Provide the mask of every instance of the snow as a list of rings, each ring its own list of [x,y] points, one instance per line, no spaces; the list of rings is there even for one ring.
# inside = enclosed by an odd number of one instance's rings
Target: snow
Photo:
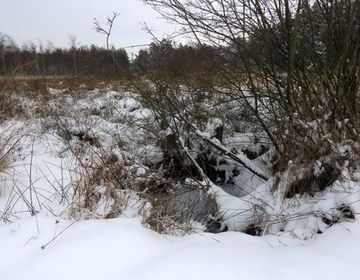
[[[40,248],[71,223],[71,221],[61,220],[56,224],[54,218],[40,213],[38,216],[25,219],[18,223],[1,225],[0,234],[0,248],[2,257],[0,263],[1,279],[17,280],[28,279],[90,279],[155,279],[159,280],[175,279],[260,279],[293,280],[316,279],[320,280],[343,279],[358,279],[358,262],[360,255],[360,246],[358,239],[360,232],[360,223],[336,225],[315,240],[301,242],[290,237],[254,237],[240,233],[229,232],[219,234],[197,233],[183,237],[166,236],[155,233],[143,227],[138,219],[125,217],[107,220],[88,220],[76,222],[43,250]]]
[[[224,224],[230,231],[217,234],[206,233],[196,227],[191,234],[183,236],[159,234],[147,228],[140,213],[152,206],[143,203],[136,193],[130,190],[120,190],[129,201],[117,219],[102,219],[108,212],[113,202],[102,196],[90,215],[78,216],[68,214],[73,206],[63,201],[66,197],[70,198],[73,194],[69,184],[78,179],[78,164],[54,128],[51,116],[44,120],[36,118],[10,120],[0,125],[1,136],[11,135],[15,132],[22,136],[20,148],[13,152],[14,161],[7,173],[1,174],[0,187],[0,279],[9,280],[38,279],[88,279],[144,279],[148,280],[175,279],[204,279],[305,280],[358,279],[358,261],[360,257],[360,222],[356,220],[351,223],[344,220],[339,209],[345,205],[350,206],[355,215],[360,212],[360,184],[352,180],[344,169],[342,180],[336,181],[330,189],[312,196],[304,196],[284,199],[286,177],[285,173],[276,191],[272,190],[272,181],[265,181],[244,168],[240,170],[241,176],[234,176],[234,184],[241,187],[242,194],[238,197],[226,192],[225,188],[212,184],[209,191],[217,202]],[[152,116],[150,111],[142,107],[129,93],[110,91],[105,94],[97,90],[76,98],[64,95],[63,91],[49,89],[54,99],[49,101],[49,108],[63,113],[62,118],[72,134],[86,132],[121,161],[125,159],[135,160],[133,167],[138,175],[146,173],[146,165],[157,164],[162,160],[162,150],[153,143],[145,142],[150,137],[143,130],[128,124],[147,119],[151,124]],[[225,139],[224,145],[214,139],[214,143],[227,152],[237,149],[236,156],[259,173],[267,176],[268,170],[260,161],[250,160],[238,149],[241,145],[258,152],[259,146],[250,146],[254,134],[239,134]],[[266,221],[264,236],[257,237],[238,232],[255,222]],[[85,144],[75,137],[68,142],[71,147],[84,149],[84,157],[94,157],[100,149],[88,150]],[[204,132],[197,132],[201,137],[212,138],[215,127],[221,124],[221,120],[214,118]],[[330,227],[322,221],[324,217],[330,220],[337,217],[341,222]],[[32,100],[27,106],[30,117],[38,104]],[[27,201],[32,197],[36,215],[31,215]],[[219,169],[230,174],[233,167],[219,165]],[[340,153],[345,153],[352,147],[338,146]],[[125,148],[121,149],[116,142],[121,140]],[[98,187],[100,193],[104,191],[100,183]]]

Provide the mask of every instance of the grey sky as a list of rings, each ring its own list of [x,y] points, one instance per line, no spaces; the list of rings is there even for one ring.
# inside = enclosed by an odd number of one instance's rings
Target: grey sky
[[[149,43],[152,37],[143,30],[140,23],[147,22],[149,26],[155,30],[155,34],[161,38],[163,34],[170,34],[177,28],[159,17],[159,15],[149,7],[144,5],[141,0],[0,0],[0,31],[13,37],[18,44],[21,45],[28,41],[38,42],[40,39],[45,45],[47,40],[52,41],[55,46],[69,46],[69,35],[72,34],[76,35],[78,41],[82,44],[94,44],[104,45],[104,36],[96,33],[93,29],[93,18],[96,17],[100,22],[104,22],[107,15],[111,15],[114,10],[121,14],[118,18],[114,27],[112,36],[111,43],[118,47],[123,47],[136,44]]]

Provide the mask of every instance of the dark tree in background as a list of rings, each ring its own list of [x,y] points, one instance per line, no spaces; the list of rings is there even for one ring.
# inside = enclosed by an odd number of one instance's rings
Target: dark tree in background
[[[162,78],[166,77],[182,79],[183,81],[191,79],[195,77],[200,79],[203,76],[216,75],[217,68],[214,66],[224,62],[224,60],[220,51],[217,47],[206,45],[192,44],[194,45],[175,45],[175,43],[165,39],[159,42],[152,42],[147,49],[140,50],[134,61],[134,71],[138,74]]]
[[[130,63],[128,55],[124,49],[108,48],[99,47],[94,45],[89,46],[77,46],[76,42],[73,40],[70,48],[55,48],[50,45],[47,47],[39,46],[32,43],[25,45],[21,48],[17,46],[12,38],[1,33],[0,36],[0,75],[12,74],[14,73],[26,75],[53,75],[84,76],[110,77],[117,78],[125,76],[128,72],[130,68]]]

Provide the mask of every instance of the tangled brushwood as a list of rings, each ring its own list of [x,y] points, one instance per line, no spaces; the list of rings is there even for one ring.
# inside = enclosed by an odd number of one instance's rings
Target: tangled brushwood
[[[360,209],[359,137],[360,49],[360,1],[304,0],[234,1],[224,0],[145,0],[160,14],[182,26],[186,34],[192,34],[195,43],[190,46],[178,45],[166,39],[153,43],[136,57],[121,84],[91,80],[91,87],[69,82],[57,86],[43,81],[27,82],[26,93],[13,95],[8,90],[6,95],[26,112],[23,117],[44,135],[56,138],[57,156],[71,159],[71,179],[67,183],[52,184],[64,207],[61,212],[76,218],[113,218],[119,216],[140,216],[145,225],[161,233],[186,233],[196,229],[216,233],[231,230],[256,235],[290,233],[299,238],[306,239],[322,233],[334,224],[356,219]],[[50,206],[39,198],[39,208]],[[26,193],[19,188],[19,194],[25,201]],[[31,183],[30,194],[38,192]]]
[[[275,227],[295,231],[294,219],[306,230],[306,223],[316,224],[310,232],[297,234],[305,235],[321,232],[329,223],[323,217],[332,211],[334,221],[356,216],[357,208],[354,198],[349,201],[341,199],[318,210],[316,199],[328,200],[328,196],[333,192],[347,191],[356,197],[357,188],[349,188],[349,181],[357,181],[359,120],[360,38],[360,3],[356,1],[298,1],[276,0],[263,2],[255,1],[214,1],[148,0],[144,1],[165,17],[181,25],[200,44],[207,44],[217,51],[213,61],[214,75],[209,89],[206,77],[194,78],[205,82],[200,83],[168,71],[166,75],[155,69],[141,82],[135,83],[133,90],[141,96],[142,103],[156,114],[160,129],[167,135],[163,147],[172,142],[171,149],[165,149],[164,154],[171,159],[162,161],[161,167],[167,169],[173,178],[190,178],[206,185],[207,192],[214,196],[219,206],[221,218],[227,227],[261,235],[273,231]],[[253,142],[253,146],[246,148],[230,141],[230,136],[242,124],[257,139],[265,139],[265,143]],[[252,180],[262,181],[252,185],[240,199],[238,194],[234,195],[234,185],[244,190],[248,182],[243,181],[245,171]],[[239,124],[235,127],[230,116],[238,116]],[[226,202],[243,210],[227,207]],[[301,212],[302,208],[310,210],[306,214]],[[217,194],[228,198],[216,198]],[[348,214],[343,215],[343,208]]]

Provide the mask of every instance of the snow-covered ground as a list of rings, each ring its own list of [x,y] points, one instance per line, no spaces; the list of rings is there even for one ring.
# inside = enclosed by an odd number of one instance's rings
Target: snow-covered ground
[[[1,260],[0,265],[1,279],[10,280],[36,279],[41,280],[54,279],[97,279],[140,279],[154,279],[158,280],[179,279],[211,279],[302,280],[318,280],[359,279],[358,261],[360,257],[360,223],[337,225],[315,239],[304,242],[285,236],[279,238],[270,236],[262,237],[254,237],[242,233],[230,232],[218,234],[199,233],[181,237],[167,236],[161,235],[144,228],[137,218],[120,217],[115,219],[79,221],[71,226],[44,249],[40,248],[68,226],[71,225],[71,221],[61,220],[56,224],[56,219],[48,215],[42,214],[13,224],[1,225],[0,232],[0,240]]]
[[[90,215],[77,216],[70,213],[73,208],[74,189],[69,186],[81,178],[79,174],[79,165],[74,153],[69,151],[69,146],[81,150],[85,158],[105,149],[110,151],[120,159],[136,159],[137,172],[144,172],[147,162],[157,162],[162,155],[161,149],[154,145],[150,135],[140,128],[145,125],[140,122],[151,118],[151,112],[143,107],[126,92],[108,91],[104,93],[95,90],[79,97],[66,96],[51,88],[48,93],[53,95],[44,108],[41,101],[19,97],[28,118],[12,118],[1,125],[1,134],[6,136],[15,132],[21,137],[12,153],[12,162],[6,173],[1,175],[0,196],[0,280],[45,279],[158,279],[213,279],[298,280],[360,279],[357,264],[360,257],[360,221],[336,223],[330,227],[323,221],[325,216],[329,222],[343,212],[342,205],[351,205],[354,214],[359,213],[360,186],[352,181],[339,182],[332,190],[313,197],[300,197],[286,201],[281,200],[276,192],[270,194],[269,189],[263,181],[240,170],[242,175],[235,178],[235,185],[244,185],[242,192],[249,193],[241,199],[228,194],[214,184],[213,190],[229,230],[237,230],[246,219],[247,215],[253,215],[248,204],[265,201],[264,211],[279,220],[269,220],[267,235],[257,237],[238,232],[227,232],[213,234],[194,229],[193,233],[183,236],[159,234],[145,227],[139,211],[139,204],[132,196],[118,218],[100,219],[106,211],[106,204],[92,209]],[[251,138],[243,136],[224,139],[229,150],[242,137]],[[91,142],[93,150],[89,150],[86,142]],[[243,206],[248,212],[241,215]],[[65,146],[63,137],[70,141]],[[252,193],[255,184],[257,189]]]

